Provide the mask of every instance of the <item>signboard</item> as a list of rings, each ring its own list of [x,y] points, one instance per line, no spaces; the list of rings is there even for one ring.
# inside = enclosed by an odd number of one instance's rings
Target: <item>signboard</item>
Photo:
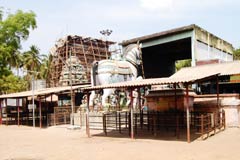
[[[28,109],[31,110],[33,109],[33,105],[32,104],[28,104]],[[36,109],[36,104],[34,104],[34,109]]]
[[[17,106],[17,99],[13,99],[9,98],[7,100],[7,106]],[[21,106],[23,106],[22,101],[22,99],[19,99],[18,101],[18,105]],[[6,107],[6,101],[2,101],[2,106],[5,107]]]

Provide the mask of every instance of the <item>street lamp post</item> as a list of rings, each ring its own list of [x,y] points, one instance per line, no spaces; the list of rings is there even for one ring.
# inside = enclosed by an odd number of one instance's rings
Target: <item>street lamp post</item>
[[[100,32],[105,38],[106,44],[107,45],[107,41],[108,43],[107,38],[109,35],[110,37],[110,35],[113,31],[109,29],[105,29],[107,30],[101,30]],[[106,45],[106,58],[108,59],[108,54],[107,47]]]
[[[32,114],[33,118],[33,127],[35,127],[35,110],[34,97],[34,86],[35,88],[34,83],[34,75],[32,75],[32,112],[33,116]]]
[[[100,31],[101,34],[105,36],[111,36],[109,35],[113,32],[111,31],[113,30],[108,29]]]
[[[35,97],[34,93],[35,94],[34,92],[35,88],[35,84],[34,73],[40,73],[36,71],[31,71],[27,70],[27,72],[32,73],[32,113],[33,123],[33,127],[35,127],[35,108],[34,95]]]

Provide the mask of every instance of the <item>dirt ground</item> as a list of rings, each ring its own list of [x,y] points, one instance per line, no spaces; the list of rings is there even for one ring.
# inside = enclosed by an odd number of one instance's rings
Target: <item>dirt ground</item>
[[[188,160],[204,160],[208,159],[215,160],[213,159],[222,160],[240,160],[240,129],[236,128],[229,128],[211,137],[204,141],[200,140],[196,140],[189,144],[183,141],[177,141],[146,139],[136,139],[132,140],[128,138],[119,138],[95,136],[91,138],[87,138],[84,130],[72,130],[66,129],[66,126],[51,127],[46,129],[33,128],[24,126],[4,126],[0,126],[0,159],[3,160],[109,160],[107,159],[116,160],[144,160],[148,159],[153,160],[157,159]]]

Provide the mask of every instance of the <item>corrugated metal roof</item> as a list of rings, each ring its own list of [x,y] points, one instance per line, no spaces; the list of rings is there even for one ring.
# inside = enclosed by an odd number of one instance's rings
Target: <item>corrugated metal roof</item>
[[[199,80],[214,76],[215,76],[219,73],[213,72],[207,72],[204,74],[199,74],[184,76],[173,77],[165,78],[161,78],[147,79],[130,81],[115,83],[102,85],[89,87],[90,88],[86,88],[83,90],[94,90],[110,88],[123,88],[138,87],[152,85],[172,84],[177,83],[192,83]]]
[[[226,43],[231,45],[230,43],[216,36],[211,33],[210,33],[204,29],[199,26],[195,24],[193,24],[185,26],[172,29],[156,33],[148,35],[135,38],[127,40],[125,40],[121,43],[124,47],[125,46],[129,44],[136,43],[138,41],[142,42],[145,41],[152,39],[157,39],[155,38],[163,37],[171,35],[180,33],[193,30],[196,28],[197,28],[206,32]]]
[[[199,76],[204,75],[207,73],[218,73],[221,75],[219,76],[229,75],[240,74],[240,61],[235,61],[231,62],[228,62],[216,64],[212,64],[199,66],[191,67],[182,68],[181,70],[177,72],[173,75],[170,77],[175,78],[189,76],[189,75],[194,76]]]
[[[94,90],[110,88],[121,88],[138,87],[152,85],[170,84],[179,83],[191,83],[204,79],[217,75],[227,75],[240,74],[240,61],[233,61],[235,62],[230,62],[218,64],[213,64],[200,66],[183,68],[179,71],[170,77],[168,78],[161,78],[147,79],[122,82],[90,87],[90,85],[83,85],[73,86],[73,90],[82,88],[84,90]],[[44,95],[48,94],[61,92],[65,91],[69,91],[71,89],[69,85],[68,87],[59,87],[42,89],[40,90],[36,90],[34,94],[37,95]],[[0,98],[6,98],[27,97],[32,95],[32,91],[24,91],[26,92],[12,93],[14,94],[1,95]]]
[[[70,91],[71,89],[70,85],[65,87],[59,87],[47,88],[36,90],[34,91],[34,95],[36,96],[41,95],[45,95],[49,94],[62,92],[65,91]],[[0,95],[0,98],[19,98],[32,96],[32,91],[24,91],[22,92],[14,93],[2,95]],[[72,86],[72,88],[73,90],[80,89],[88,87],[90,87],[90,85],[79,85],[75,86]]]
[[[141,42],[145,40],[153,39],[157,37],[160,37],[169,35],[183,32],[191,30],[193,30],[196,25],[194,24],[186,26],[173,29],[169,30],[156,33],[140,37],[134,38],[129,40],[125,40],[121,43],[124,47],[125,46],[132,43],[136,43],[137,41],[141,41]]]

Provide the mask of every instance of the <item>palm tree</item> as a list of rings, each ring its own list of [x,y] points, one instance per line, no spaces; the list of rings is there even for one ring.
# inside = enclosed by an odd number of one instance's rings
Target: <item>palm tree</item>
[[[8,60],[10,68],[15,68],[17,71],[17,76],[19,76],[19,69],[22,67],[23,63],[23,58],[22,54],[18,51],[14,52],[11,56],[12,57],[9,57],[9,60]]]
[[[41,62],[43,54],[42,56],[40,53],[38,47],[35,46],[35,45],[31,45],[33,46],[30,46],[30,50],[26,52],[24,52],[23,57],[23,65],[24,69],[31,72],[28,72],[28,75],[34,75],[36,78],[36,74],[33,73],[35,73],[39,71],[40,71]]]
[[[44,55],[43,60],[42,58],[42,63],[40,69],[40,78],[43,79],[47,79],[50,73],[50,67],[52,59],[52,55],[50,54],[48,55]]]

